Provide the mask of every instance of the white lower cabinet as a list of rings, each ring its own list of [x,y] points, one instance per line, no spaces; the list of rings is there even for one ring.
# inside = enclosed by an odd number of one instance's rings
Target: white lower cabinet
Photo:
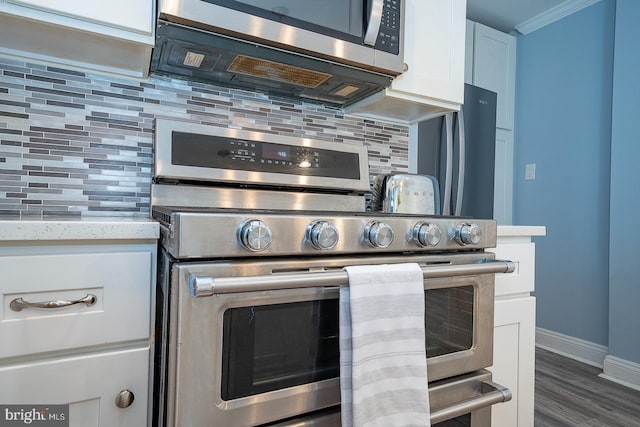
[[[69,425],[73,427],[143,427],[148,425],[151,351],[151,337],[157,244],[155,240],[128,240],[122,243],[96,241],[12,243],[0,244],[0,404],[69,405]]]
[[[7,404],[41,405],[69,404],[69,427],[139,427],[147,425],[149,365],[149,347],[143,347],[118,351],[95,353],[72,357],[51,358],[32,362],[12,364],[0,366],[0,402]],[[120,392],[131,393],[133,400],[129,406],[121,408],[116,405],[116,398]]]
[[[535,338],[535,297],[530,297],[495,301],[495,318],[493,366],[489,369],[493,372],[493,381],[509,388],[512,393],[512,401],[492,406],[492,427],[533,427],[534,413]]]
[[[512,399],[508,402],[497,404],[492,407],[492,427],[534,427],[535,360],[535,339],[536,299],[531,294],[535,288],[535,245],[531,240],[531,236],[543,236],[546,232],[544,227],[498,226],[498,239],[496,248],[489,250],[495,253],[496,259],[513,261],[515,268],[514,273],[496,274],[494,316],[494,341],[493,364],[490,369],[493,374],[493,381],[507,387],[512,393]]]

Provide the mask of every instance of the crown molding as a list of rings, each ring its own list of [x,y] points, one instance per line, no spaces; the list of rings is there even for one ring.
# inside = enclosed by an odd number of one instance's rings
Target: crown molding
[[[568,0],[538,15],[515,26],[515,29],[520,33],[524,35],[528,34],[554,22],[572,14],[582,9],[590,6],[600,1],[601,0]]]

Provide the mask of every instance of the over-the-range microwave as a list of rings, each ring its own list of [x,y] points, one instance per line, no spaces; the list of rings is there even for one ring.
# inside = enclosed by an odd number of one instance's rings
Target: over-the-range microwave
[[[195,80],[210,81],[238,87],[253,88],[284,95],[305,98],[345,106],[374,93],[389,85],[392,79],[403,71],[404,0],[158,0],[158,13],[157,40],[153,55],[151,70],[155,73],[177,75]]]

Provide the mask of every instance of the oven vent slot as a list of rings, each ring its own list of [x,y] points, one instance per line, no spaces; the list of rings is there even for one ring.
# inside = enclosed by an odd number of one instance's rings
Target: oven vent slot
[[[342,271],[344,267],[311,267],[307,268],[288,268],[272,269],[272,274],[295,274],[302,273],[300,274],[311,273],[317,273],[337,271]]]
[[[418,266],[419,265],[422,267],[432,266],[443,265],[452,265],[452,261],[448,261],[444,260],[446,261],[434,261],[418,262]]]
[[[164,212],[160,212],[156,210],[153,210],[152,215],[153,219],[154,219],[158,221],[164,225],[168,227],[170,227],[172,222],[172,217],[171,215]]]

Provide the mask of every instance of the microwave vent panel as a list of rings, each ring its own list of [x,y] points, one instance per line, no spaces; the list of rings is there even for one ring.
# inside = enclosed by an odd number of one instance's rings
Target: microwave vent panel
[[[331,74],[324,73],[310,70],[290,65],[243,55],[238,55],[228,67],[228,71],[259,78],[283,82],[309,88],[316,88],[331,78]]]

